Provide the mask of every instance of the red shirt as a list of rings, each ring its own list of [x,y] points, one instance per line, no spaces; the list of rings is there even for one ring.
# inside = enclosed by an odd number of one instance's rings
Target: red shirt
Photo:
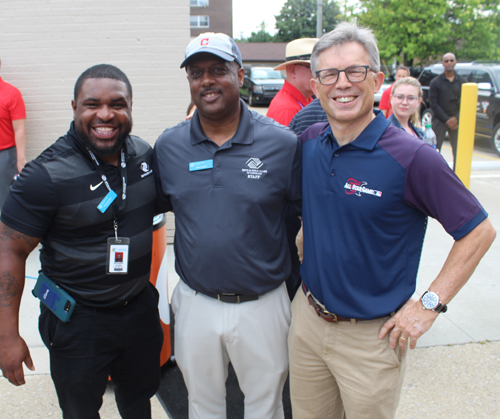
[[[383,92],[381,98],[378,108],[380,109],[378,110],[386,110],[387,112],[385,116],[386,116],[387,119],[392,113],[392,106],[390,102],[390,100],[392,89],[394,84],[393,84]]]
[[[280,90],[273,99],[270,104],[266,115],[282,125],[288,126],[295,114],[313,100],[310,96],[309,100],[294,86],[285,80],[283,87]]]
[[[15,146],[15,136],[12,121],[18,120],[26,118],[25,106],[21,94],[17,88],[3,81],[0,76],[0,150],[2,150]]]

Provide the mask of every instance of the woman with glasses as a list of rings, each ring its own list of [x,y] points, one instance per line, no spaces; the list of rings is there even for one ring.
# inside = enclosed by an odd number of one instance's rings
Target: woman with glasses
[[[412,77],[406,77],[396,81],[392,88],[391,103],[393,114],[387,119],[396,126],[403,129],[410,134],[423,140],[424,133],[420,126],[420,113],[419,111],[422,100],[422,91],[421,86],[418,80]]]

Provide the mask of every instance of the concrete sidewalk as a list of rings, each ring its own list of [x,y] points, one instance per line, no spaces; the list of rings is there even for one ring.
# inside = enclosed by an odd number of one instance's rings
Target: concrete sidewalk
[[[397,416],[398,419],[427,418],[500,418],[500,292],[498,268],[500,249],[500,239],[497,239],[466,286],[450,304],[448,312],[439,316],[432,329],[419,340],[417,349],[411,353],[409,367]],[[27,385],[16,388],[0,378],[0,419],[20,418],[25,419],[61,417],[54,389],[49,374],[48,353],[42,342],[37,330],[38,302],[31,294],[39,267],[37,250],[29,257],[26,274],[28,276],[21,307],[20,332],[28,344],[36,367],[36,372],[27,371]],[[470,188],[488,212],[491,220],[498,232],[500,226],[500,159],[480,152],[474,153]],[[436,221],[431,219],[429,223],[419,271],[416,295],[420,296],[424,292],[440,270],[453,243],[452,239]],[[111,388],[105,394],[101,417],[107,419],[119,418]],[[169,244],[169,289],[173,290],[178,278],[173,269],[173,249]],[[153,418],[168,418],[155,396],[153,400]],[[449,160],[451,154],[449,146],[445,146],[443,156]]]

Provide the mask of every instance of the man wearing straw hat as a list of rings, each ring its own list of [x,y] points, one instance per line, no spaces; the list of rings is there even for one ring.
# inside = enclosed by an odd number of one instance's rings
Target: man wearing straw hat
[[[284,85],[271,102],[267,112],[267,116],[284,125],[288,126],[295,114],[312,101],[311,97],[313,94],[310,84],[312,76],[310,69],[310,58],[314,45],[318,39],[314,38],[303,38],[294,40],[287,44],[286,49],[286,61],[275,68],[275,70],[286,70],[286,79]]]

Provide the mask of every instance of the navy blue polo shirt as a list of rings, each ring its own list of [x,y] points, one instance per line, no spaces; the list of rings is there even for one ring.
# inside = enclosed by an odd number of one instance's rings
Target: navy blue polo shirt
[[[302,134],[303,148],[303,192],[304,260],[301,270],[302,279],[312,293],[329,311],[348,318],[372,319],[389,314],[409,299],[415,290],[417,274],[428,215],[437,219],[455,240],[461,239],[486,218],[487,214],[476,199],[451,170],[442,156],[425,143],[390,124],[379,112],[376,117],[353,142],[340,147],[334,137],[328,123],[315,124]]]
[[[288,278],[291,268],[284,218],[285,207],[289,205],[299,216],[301,209],[301,143],[295,134],[271,119],[251,111],[241,101],[242,111],[239,126],[233,138],[219,147],[203,133],[196,111],[192,119],[167,130],[159,137],[154,149],[158,194],[168,201],[175,214],[176,228],[175,239],[176,269],[180,277],[193,289],[204,294],[235,293],[250,295],[261,295],[276,288]]]

